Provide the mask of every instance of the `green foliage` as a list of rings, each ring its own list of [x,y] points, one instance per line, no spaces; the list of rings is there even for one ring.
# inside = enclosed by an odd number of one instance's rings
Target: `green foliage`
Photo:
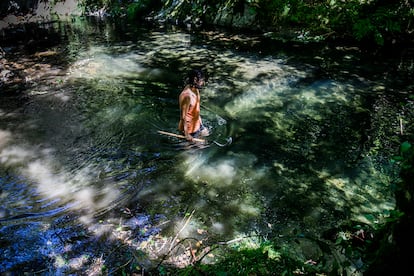
[[[414,175],[414,148],[410,142],[406,141],[401,144],[400,149],[400,155],[394,158],[395,160],[399,160],[401,169],[400,173],[401,181],[398,185],[396,192],[397,208],[408,215],[408,216],[412,216],[414,211],[413,209],[414,205],[414,181],[413,183]]]
[[[396,188],[396,192],[397,208],[404,212],[410,212],[412,216],[413,209],[412,211],[411,208],[414,204],[414,184],[412,179],[414,178],[414,147],[410,142],[406,141],[400,145],[399,155],[393,157],[393,161],[399,163],[401,168],[400,173],[401,180],[398,184]]]
[[[401,27],[400,16],[392,7],[388,6],[389,7],[378,7],[373,13],[361,14],[361,17],[358,16],[355,20],[356,21],[353,26],[353,30],[355,38],[359,40],[366,38],[372,37],[377,45],[384,45],[384,37],[401,31]]]
[[[157,10],[161,8],[161,0],[154,1],[148,0],[80,0],[79,3],[85,13],[93,12],[104,9],[109,15],[114,16],[120,16],[127,15],[130,19],[134,19],[141,16],[148,14],[152,11]]]
[[[144,12],[147,8],[148,4],[150,4],[150,0],[145,0],[143,1],[135,1],[131,3],[127,6],[127,12],[128,18],[133,19],[137,17]]]
[[[396,208],[391,212],[385,224],[380,227],[376,232],[376,239],[372,246],[364,251],[364,255],[370,264],[368,273],[372,275],[378,275],[378,273],[391,274],[386,272],[387,269],[395,274],[402,274],[397,271],[406,271],[410,265],[408,255],[412,250],[412,243],[413,239],[411,233],[413,225],[414,199],[414,185],[413,181],[414,177],[414,148],[410,142],[406,141],[400,144],[399,155],[394,157],[392,161],[400,163],[400,174],[401,180],[397,185],[395,190],[396,204]]]
[[[286,26],[288,27],[301,26],[316,33],[334,32],[338,35],[352,37],[360,41],[372,41],[380,46],[384,45],[386,40],[390,40],[405,32],[409,32],[414,18],[414,7],[406,1],[362,1],[358,0],[342,1],[314,1],[292,0],[275,0],[271,1],[255,1],[255,7],[263,24],[275,26]]]
[[[315,270],[311,266],[285,255],[281,256],[280,249],[276,248],[274,244],[267,242],[263,242],[258,248],[228,249],[224,258],[213,264],[204,264],[200,262],[196,263],[192,266],[180,271],[177,275],[261,275],[292,275],[296,272],[301,272],[305,271],[310,272]]]
[[[353,0],[344,1],[334,0],[216,0],[209,1],[205,0],[196,0],[192,1],[180,0],[175,1],[169,0],[81,0],[81,4],[85,12],[97,11],[103,8],[110,14],[118,16],[124,14],[133,19],[144,17],[152,13],[160,14],[166,18],[183,21],[189,19],[194,20],[198,18],[203,19],[207,18],[214,19],[223,12],[241,15],[246,8],[256,15],[257,25],[269,30],[301,29],[303,33],[310,32],[308,38],[317,37],[322,38],[328,35],[335,34],[335,36],[352,38],[358,41],[371,42],[381,47],[388,41],[394,40],[401,36],[410,34],[414,18],[414,8],[411,2],[403,0],[389,1],[373,0],[369,1]]]
[[[355,37],[359,40],[361,40],[369,34],[372,33],[375,28],[371,23],[372,22],[368,19],[364,18],[365,19],[360,19],[353,25],[354,33]]]
[[[411,171],[414,169],[413,165],[414,155],[414,149],[412,145],[407,141],[406,141],[402,143],[400,147],[400,160],[402,160],[402,162],[401,167],[403,171]]]
[[[365,225],[357,224],[344,231],[339,232],[337,236],[336,243],[334,243],[342,248],[342,251],[348,260],[356,260],[360,259],[366,262],[365,256],[368,249],[371,246],[373,234],[371,228]]]

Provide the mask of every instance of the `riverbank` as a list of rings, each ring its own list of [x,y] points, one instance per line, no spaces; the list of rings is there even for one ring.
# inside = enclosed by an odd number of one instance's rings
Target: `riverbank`
[[[22,1],[11,2],[7,8],[8,14],[3,14],[4,17],[0,19],[0,32],[4,32],[4,29],[13,28],[27,24],[40,24],[49,23],[54,20],[62,19],[71,16],[80,16],[82,13],[77,0],[66,0],[64,1],[57,1],[54,3],[47,1],[40,1],[36,3],[29,4]],[[18,2],[22,2],[19,6]]]

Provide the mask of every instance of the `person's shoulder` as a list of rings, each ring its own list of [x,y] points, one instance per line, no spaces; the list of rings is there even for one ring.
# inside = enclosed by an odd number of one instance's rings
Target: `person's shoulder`
[[[185,86],[187,87],[183,87],[185,88],[181,91],[180,96],[190,96],[192,92],[189,86]]]

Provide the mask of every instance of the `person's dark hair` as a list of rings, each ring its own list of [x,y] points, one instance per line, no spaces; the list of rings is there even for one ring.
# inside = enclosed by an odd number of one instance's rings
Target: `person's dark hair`
[[[193,70],[189,71],[186,80],[186,84],[188,85],[192,85],[192,86],[196,85],[195,82],[195,77],[197,80],[204,79],[206,82],[207,80],[206,74],[202,71],[204,70],[198,69],[191,69]]]

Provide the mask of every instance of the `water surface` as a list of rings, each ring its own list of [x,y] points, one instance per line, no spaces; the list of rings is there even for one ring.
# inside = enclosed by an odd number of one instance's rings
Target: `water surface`
[[[318,48],[306,52],[269,46],[259,37],[213,31],[196,32],[171,28],[154,28],[75,21],[70,24],[56,24],[51,28],[60,39],[58,43],[21,52],[13,47],[5,48],[15,61],[34,60],[38,70],[15,95],[4,95],[0,103],[0,194],[1,272],[44,270],[63,273],[99,269],[111,263],[127,263],[130,252],[143,252],[146,257],[133,257],[142,267],[153,266],[148,260],[171,253],[164,261],[176,265],[188,264],[191,257],[180,251],[172,252],[177,239],[191,238],[207,245],[248,237],[280,238],[300,235],[318,238],[350,221],[373,225],[382,221],[394,207],[391,185],[399,172],[390,162],[390,157],[397,152],[403,123],[404,134],[412,132],[412,99],[394,90],[391,79],[384,79],[383,68],[399,64],[388,61],[373,68],[368,65],[359,51],[329,51]],[[190,144],[177,138],[160,135],[158,130],[177,133],[178,99],[186,72],[196,65],[208,70],[209,83],[202,91],[202,117],[211,132],[208,145]],[[45,51],[56,52],[56,59],[40,58]],[[223,147],[212,142],[225,143],[230,136],[233,143]],[[405,101],[404,106],[394,104]]]

